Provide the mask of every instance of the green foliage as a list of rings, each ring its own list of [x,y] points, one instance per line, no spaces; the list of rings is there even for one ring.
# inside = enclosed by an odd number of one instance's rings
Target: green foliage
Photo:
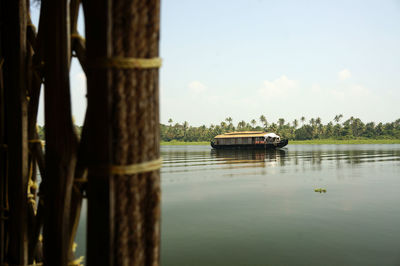
[[[276,122],[268,122],[264,115],[261,115],[257,123],[257,119],[253,119],[249,122],[243,121],[238,122],[235,128],[232,117],[228,117],[217,125],[211,125],[208,127],[204,125],[198,127],[190,126],[188,122],[178,123],[173,124],[173,120],[169,118],[168,125],[160,124],[161,141],[165,144],[172,141],[176,144],[184,144],[188,142],[197,142],[201,144],[207,143],[217,135],[235,131],[257,131],[274,132],[286,139],[298,141],[302,143],[309,143],[330,144],[340,142],[352,144],[352,142],[359,143],[376,143],[369,140],[381,140],[387,142],[377,142],[380,143],[394,143],[393,140],[400,140],[400,119],[389,123],[379,123],[377,124],[373,122],[363,123],[359,118],[351,117],[342,123],[339,123],[343,115],[336,115],[333,120],[324,125],[319,117],[310,119],[308,125],[304,116],[294,120],[292,124],[286,123],[285,119],[281,118]],[[45,140],[45,130],[44,126],[38,126],[39,139]],[[76,132],[80,135],[82,127],[76,125]]]
[[[45,138],[45,134],[44,130],[45,130],[44,126],[40,126],[38,125],[37,127],[39,139],[44,140]]]
[[[315,139],[313,140],[293,140],[289,143],[292,145],[314,145],[333,144],[400,144],[400,139],[349,139],[345,140],[331,139]]]
[[[172,140],[173,141],[161,141],[160,145],[209,145],[210,143],[209,141],[195,142],[188,142]]]
[[[204,125],[197,127],[190,126],[186,121],[182,124],[176,123],[172,126],[172,119],[169,120],[170,126],[161,124],[161,140],[164,142],[176,141],[177,143],[194,142],[208,142],[213,139],[216,135],[234,131],[259,131],[274,132],[286,139],[303,141],[312,140],[327,140],[330,144],[335,140],[344,140],[342,141],[376,139],[389,140],[400,139],[400,119],[390,123],[384,123],[375,124],[374,122],[364,123],[358,118],[351,117],[342,123],[339,123],[344,116],[340,114],[335,116],[333,120],[324,125],[319,117],[309,119],[308,125],[304,116],[294,120],[292,124],[286,122],[285,118],[281,118],[276,122],[268,123],[266,118],[263,114],[258,119],[253,119],[249,122],[243,121],[238,121],[236,128],[232,122],[233,118],[228,117],[217,125],[211,125],[207,127]]]

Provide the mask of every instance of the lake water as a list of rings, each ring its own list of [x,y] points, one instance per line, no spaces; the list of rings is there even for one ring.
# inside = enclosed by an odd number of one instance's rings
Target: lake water
[[[161,265],[354,265],[400,265],[400,145],[289,145],[285,149],[273,151],[216,151],[207,146],[161,146],[164,162],[162,170],[162,222]],[[77,241],[83,254],[85,220],[83,216]],[[326,189],[326,193],[315,192],[316,187]]]

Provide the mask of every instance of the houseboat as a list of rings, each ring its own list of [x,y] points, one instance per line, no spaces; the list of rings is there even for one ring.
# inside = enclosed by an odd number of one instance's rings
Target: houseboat
[[[221,135],[217,135],[211,142],[211,146],[216,149],[270,149],[281,148],[287,145],[288,141],[287,139],[283,140],[279,136],[274,133],[268,133],[260,131],[244,131],[240,132],[236,132],[226,133]]]

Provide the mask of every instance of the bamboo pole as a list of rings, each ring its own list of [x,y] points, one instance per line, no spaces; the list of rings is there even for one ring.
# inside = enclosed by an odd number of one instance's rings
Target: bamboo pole
[[[152,160],[159,158],[159,118],[158,69],[142,69],[120,70],[113,70],[113,132],[115,147],[113,163],[117,165],[135,164]],[[115,223],[114,251],[116,255],[113,262],[117,265],[159,265],[160,195],[159,170],[139,174],[116,176],[112,179],[114,218],[119,223]],[[134,2],[128,1],[115,1],[113,8],[113,25],[112,36],[114,41],[113,54],[114,58],[120,56],[130,58],[158,58],[159,24],[159,0]]]
[[[28,89],[29,95],[28,118],[28,138],[30,155],[30,159],[32,162],[34,171],[32,174],[32,181],[36,183],[36,164],[42,177],[44,177],[44,156],[41,143],[38,140],[37,125],[36,127],[39,103],[39,99],[41,91],[41,87],[42,73],[41,69],[37,68],[33,65],[33,59],[35,55],[35,48],[37,48],[37,35],[35,27],[31,26],[28,26],[27,31],[29,59],[29,71],[30,75],[29,82],[30,85]],[[39,206],[37,207],[31,204],[30,207],[29,237],[28,254],[28,258],[29,264],[33,262],[41,228],[43,221],[42,211],[38,209],[43,207],[43,201],[39,201]],[[36,190],[31,191],[35,201],[36,201]],[[27,22],[32,25],[30,17]]]
[[[112,175],[107,171],[103,172],[96,171],[98,166],[117,165],[130,165],[159,159],[159,114],[158,69],[121,69],[104,66],[98,67],[95,63],[110,57],[135,58],[158,58],[159,24],[159,0],[139,1],[116,0],[112,1],[85,1],[86,37],[88,76],[88,115],[90,132],[89,148],[91,152],[89,169],[88,214],[88,265],[98,265],[106,262],[110,265],[159,265],[160,217],[160,183],[158,170],[138,174]]]
[[[40,88],[39,89],[39,93],[34,91],[33,80],[35,79],[35,75],[32,63],[33,51],[31,44],[32,35],[35,34],[35,30],[33,26],[28,26],[27,29],[26,51],[27,55],[27,104],[28,104],[27,111],[27,120],[28,150],[32,151],[32,145],[41,145],[41,143],[32,143],[34,140],[34,133],[36,133],[36,121],[39,98]],[[28,181],[27,194],[28,206],[27,210],[28,214],[27,220],[28,238],[28,262],[29,264],[33,263],[33,250],[29,248],[31,247],[34,241],[32,237],[34,231],[36,219],[36,186],[34,185],[36,182],[36,166],[35,157],[31,151],[28,154]],[[27,23],[31,23],[28,12]]]
[[[45,111],[46,137],[45,204],[45,221],[43,230],[44,236],[44,265],[67,265],[69,248],[69,223],[71,196],[76,158],[77,141],[74,132],[74,126],[72,122],[70,100],[69,83],[70,43],[69,5],[67,0],[56,1],[48,0],[42,0],[42,6],[47,22],[45,26],[44,37],[45,80]]]
[[[6,138],[8,149],[8,200],[9,206],[8,233],[8,249],[6,261],[10,264],[25,265],[28,261],[28,245],[27,222],[27,194],[28,155],[27,134],[27,101],[26,96],[27,84],[26,37],[27,15],[27,4],[25,0],[17,1],[6,1],[2,3],[2,8],[4,20],[3,36],[7,36],[7,39],[2,38],[5,59],[4,64],[4,98],[7,99],[5,111]]]
[[[38,135],[35,127],[36,123],[38,105],[42,75],[41,65],[37,63],[42,61],[42,54],[38,53],[33,54],[37,65],[32,67],[33,70],[30,94],[29,115],[29,139],[38,139]],[[72,191],[71,204],[71,219],[70,226],[71,228],[69,249],[71,254],[69,256],[71,260],[73,258],[72,247],[73,241],[75,237],[80,213],[83,187],[77,187]],[[33,229],[32,229],[30,234],[29,255],[29,261],[32,262],[38,241],[39,234],[43,224],[43,200],[40,200],[37,210],[37,214],[32,224]],[[30,143],[30,151],[33,157],[36,161],[39,167],[42,178],[44,180],[44,157],[40,143],[36,142]],[[80,0],[72,0],[70,3],[70,26],[71,32],[76,33],[77,31],[77,24]],[[29,26],[28,29],[28,39],[31,46],[38,51],[42,51],[41,42],[40,38],[37,36],[42,36],[44,34],[36,34],[35,27]],[[84,41],[79,39],[74,42],[74,38],[72,38],[71,42],[76,44],[72,46],[72,51],[77,49],[76,53],[82,65],[85,55]],[[80,165],[75,176],[76,179],[81,179],[85,172]],[[40,21],[40,29],[44,28],[43,19],[43,12],[41,12]],[[43,187],[41,190],[41,194],[45,194]],[[28,23],[31,23],[30,18]]]
[[[87,145],[90,152],[86,157],[88,165],[94,165],[99,164],[103,165],[112,163],[111,158],[112,149],[111,124],[111,71],[108,69],[87,69],[87,74],[88,106],[86,115],[87,125],[87,129],[82,133],[87,132],[88,138]],[[112,241],[113,235],[112,227],[113,221],[109,218],[112,211],[110,207],[110,192],[109,187],[110,175],[94,176],[89,174],[90,183],[88,187],[87,240],[87,265],[113,265]],[[86,44],[87,49],[86,58],[95,58],[111,56],[111,38],[110,34],[111,24],[111,10],[112,0],[94,1],[96,0],[83,0],[83,5],[85,16]]]
[[[27,60],[26,62],[33,70],[31,58],[34,57],[34,64],[40,68],[35,67],[36,71],[29,71],[25,64],[25,69],[26,73],[22,72],[18,72],[22,75],[25,74],[24,80],[25,88],[24,92],[28,91],[29,93],[30,104],[27,105],[26,101],[23,102],[25,109],[29,105],[28,113],[29,113],[28,126],[28,137],[30,140],[34,140],[38,138],[35,126],[36,122],[38,103],[40,92],[42,66],[43,44],[42,38],[37,37],[45,34],[39,34],[36,36],[35,28],[29,25],[26,35],[29,42],[25,43],[29,45],[25,47],[25,56]],[[29,247],[28,262],[30,263],[33,261],[34,251],[36,248],[37,240],[43,220],[43,200],[40,200],[37,217],[35,214],[35,210],[33,205],[29,205],[29,220],[29,224],[32,230],[25,230],[26,231],[30,231],[28,237],[29,243]],[[49,176],[48,174],[44,175],[44,163],[42,149],[40,144],[33,141],[30,146],[32,157],[26,158],[25,163],[27,164],[28,160],[32,164],[34,158],[37,162],[42,175],[43,180],[46,180],[46,175]],[[54,57],[48,56],[52,51],[56,50],[56,53],[61,51],[61,55],[65,51],[64,47],[69,47],[69,42],[70,38],[68,28],[65,32],[61,32],[61,38],[55,37],[59,40],[63,38],[63,33],[66,33],[65,43],[61,40],[60,44],[54,49],[46,53],[46,60],[49,58],[54,59],[54,61],[63,62]],[[79,6],[79,2],[80,1],[76,0],[71,1],[71,6],[73,10],[73,14],[71,14],[71,27],[76,29],[77,15]],[[0,234],[1,246],[0,244],[1,251],[1,258],[0,262],[3,262],[4,258],[5,250],[6,237],[4,234],[4,222],[2,218]],[[59,238],[56,236],[48,241],[49,242],[55,239],[55,243],[58,240],[62,240],[59,242],[64,242],[69,244],[71,246],[69,239],[73,239],[76,231],[72,232],[68,230],[67,231],[66,235],[62,235]],[[4,190],[6,178],[2,178],[0,186],[1,192],[0,190],[1,201],[0,201],[2,209],[1,211],[2,217],[5,216],[3,205],[4,206],[8,203],[4,199],[5,195]],[[56,218],[53,216],[63,217],[67,216],[65,220],[68,220],[68,211],[59,211],[55,210],[53,214],[51,209],[47,214],[47,219]],[[73,212],[76,216],[75,220],[79,219],[79,215],[80,207],[81,197],[72,202],[73,206]],[[24,21],[19,24],[20,29],[26,28],[27,20],[29,19],[28,23],[31,24],[31,22],[27,15],[27,8],[25,5],[24,17]],[[51,169],[57,169],[53,173],[59,170],[59,173],[63,171],[62,167],[65,167],[65,161],[62,161],[62,157],[58,165],[56,165]],[[51,186],[57,183],[62,185],[68,183],[68,177],[66,181],[61,176],[61,179],[54,181],[55,180],[49,182]],[[2,175],[7,168],[5,163],[6,159],[5,155],[2,150],[1,157],[1,162],[4,166],[2,169]],[[3,103],[4,95],[8,97],[12,94],[8,95],[7,93],[3,94],[2,76],[0,72],[0,81],[2,97],[1,98],[1,103]],[[67,254],[68,250],[59,252],[62,255],[56,258],[58,254],[54,254],[53,252],[50,252],[51,256],[49,256],[50,260],[53,258],[59,259],[58,258],[63,256],[63,254]],[[43,8],[41,12],[40,23],[42,29],[45,24],[42,22],[47,19],[46,15],[45,16],[46,12],[42,12]],[[56,77],[55,79],[51,79],[49,74],[47,77],[48,82],[47,87],[51,88],[52,84],[54,87],[55,83],[51,81],[54,81],[61,76]],[[51,14],[53,8],[57,10],[57,3],[50,8],[46,1],[45,5],[48,7],[43,9],[47,10],[47,14]],[[23,248],[25,253],[24,256],[25,261],[25,256],[27,252],[26,241],[24,241],[24,244],[19,246],[18,248],[16,244],[14,249]],[[65,24],[67,27],[70,26],[67,22],[68,22],[68,9],[63,10],[63,8],[58,9],[64,11],[66,19]],[[73,151],[70,155],[67,151],[66,156],[71,155],[71,159],[69,163],[73,165],[75,160],[75,155]],[[55,227],[59,226],[64,227],[69,223],[64,223],[56,220],[54,228]],[[52,108],[53,114],[54,115],[50,115],[53,121],[53,126],[56,119],[54,119],[58,112],[58,111]],[[7,52],[12,51],[15,47],[8,41],[8,48]],[[17,207],[12,209],[14,212],[18,212],[25,213],[25,210],[21,210]],[[67,116],[71,114],[68,108],[64,108],[65,112],[61,115],[65,115]],[[6,128],[4,121],[7,119],[1,119],[1,130]],[[1,10],[8,10],[8,6],[6,5],[4,1],[1,1],[1,7],[7,7]],[[21,145],[26,145],[26,127],[24,129],[25,138],[24,136],[24,141],[21,142]],[[58,148],[58,151],[61,155],[64,151],[63,148],[59,145],[56,149]],[[76,145],[76,137],[72,132],[72,143]],[[49,207],[50,198],[56,194],[51,195],[50,192],[47,199],[48,204],[45,204]],[[65,65],[69,67],[69,63],[70,53],[67,57],[67,61],[64,61]],[[49,34],[49,27],[46,24],[47,32],[46,36],[51,36],[54,34],[52,33]],[[66,197],[70,196],[71,193],[66,188],[65,193]],[[26,228],[27,219],[21,219],[21,223],[23,223]],[[20,190],[24,190],[26,199],[26,186],[21,186]],[[25,113],[25,119],[21,119],[21,123],[25,123],[25,127],[26,125],[26,110]],[[61,90],[61,94],[66,92],[69,93],[68,88],[69,85],[67,85],[67,90]],[[5,141],[5,134],[3,134],[1,139],[3,144]],[[4,104],[1,104],[2,111],[1,114],[3,118],[4,111],[3,113]],[[18,142],[13,136],[9,142],[14,142],[12,141]],[[54,100],[57,93],[50,93]],[[63,102],[68,102],[65,106],[69,107],[69,99]],[[7,36],[4,33],[3,29],[1,29],[2,36]],[[14,232],[10,231],[10,235],[14,237]],[[51,37],[44,41],[50,44],[49,40]],[[34,50],[39,51],[32,56]],[[68,176],[68,172],[74,172],[68,169],[66,175]],[[50,73],[49,67],[47,67],[47,73]],[[12,259],[8,259],[9,262],[16,261]],[[20,201],[24,201],[24,197],[21,197]],[[35,168],[35,165],[32,165],[33,172]],[[9,242],[12,244],[16,241],[16,237],[14,241]],[[50,31],[54,31],[53,30],[52,26],[50,26],[51,30]],[[71,150],[75,149],[73,144]],[[25,4],[30,4],[27,0]],[[64,75],[66,72],[68,75],[68,71],[64,71]],[[74,169],[74,167],[69,167],[69,169]],[[55,141],[56,145],[53,146],[57,146],[57,140]],[[21,40],[21,43],[24,43],[24,40]],[[68,206],[69,203],[64,204],[64,205]],[[57,48],[62,48],[60,49],[57,52]],[[11,182],[10,187],[14,184]],[[14,190],[13,189],[13,193],[18,191]],[[13,246],[9,249],[12,251]],[[80,171],[80,175],[82,175],[82,171]],[[60,188],[61,192],[62,192],[63,188]],[[35,193],[35,190],[30,191]],[[29,84],[32,86],[25,86]],[[58,130],[56,128],[53,132]],[[61,206],[63,203],[61,199]],[[29,47],[30,44],[33,48]],[[2,13],[2,19],[4,14]],[[51,15],[47,15],[48,16],[52,17]],[[47,247],[52,246],[51,244]],[[10,15],[15,15],[14,13]],[[46,64],[48,66],[51,64]],[[52,224],[48,222],[47,224]],[[24,230],[19,231],[24,232]],[[58,32],[58,29],[55,30]],[[57,72],[57,69],[54,71]],[[32,172],[33,176],[35,176]],[[84,53],[84,46],[83,51]],[[17,16],[14,17],[17,18]],[[4,40],[4,38],[1,39]],[[46,172],[52,172],[51,171]],[[51,262],[48,263],[51,264]]]
[[[73,250],[73,245],[78,227],[80,215],[83,196],[83,190],[78,184],[74,183],[72,191],[70,207],[69,228],[69,242],[68,246],[69,254],[69,258],[72,260],[74,257]],[[70,26],[71,37],[73,34],[77,34],[77,24],[80,4],[80,0],[71,0],[69,5],[70,9]],[[77,158],[77,163],[75,167],[74,176],[75,179],[80,179],[84,177],[85,171],[85,167],[79,168],[77,171],[78,166],[82,165],[79,161],[79,156],[82,149],[79,142]],[[74,38],[71,38],[71,55],[74,49]]]
[[[35,125],[36,123],[37,112],[41,81],[42,71],[39,64],[39,66],[32,67],[36,70],[32,74],[32,85],[30,89],[29,120],[29,139],[38,139]],[[82,193],[83,187],[78,185],[72,190],[71,203],[71,212],[69,240],[70,260],[73,258],[72,246],[75,237],[81,209]],[[31,223],[33,228],[30,233],[29,254],[29,262],[32,262],[38,241],[39,233],[43,224],[43,205],[43,200],[40,200],[35,218]],[[34,142],[30,144],[30,151],[33,157],[37,162],[43,179],[45,178],[44,173],[44,157],[40,143]],[[70,26],[71,32],[76,33],[77,29],[76,30],[80,0],[72,0],[70,3]],[[42,50],[40,45],[42,42],[38,40],[38,36],[43,36],[35,33],[35,27],[30,26],[28,29],[28,40],[33,49],[40,51]],[[72,47],[72,50],[79,49],[76,52],[81,63],[85,56],[84,40],[82,46],[82,40],[78,39],[73,42],[74,38],[70,41],[77,44]],[[75,178],[80,179],[84,176],[85,168],[81,163],[76,171]],[[35,53],[36,64],[42,61],[41,54]],[[43,20],[43,12],[41,12],[41,23]],[[43,187],[41,190],[41,194],[45,194]],[[40,23],[42,29],[44,24]],[[28,23],[32,23],[30,18]]]
[[[6,190],[8,186],[6,182],[7,176],[7,171],[6,173],[7,165],[6,161],[7,159],[6,155],[5,122],[5,103],[4,99],[5,93],[4,93],[3,70],[4,59],[3,54],[3,45],[1,41],[0,42],[0,265],[5,262],[6,245],[5,222],[6,217],[7,205]],[[4,1],[0,0],[0,40],[4,39],[4,24],[3,20],[4,16],[3,12],[4,8]]]

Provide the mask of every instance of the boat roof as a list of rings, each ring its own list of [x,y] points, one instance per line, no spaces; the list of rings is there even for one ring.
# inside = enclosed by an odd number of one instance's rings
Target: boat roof
[[[267,132],[259,131],[242,131],[240,132],[233,132],[227,133],[220,135],[218,135],[214,137],[215,139],[228,138],[234,138],[253,137],[263,137],[267,134],[268,134]]]

